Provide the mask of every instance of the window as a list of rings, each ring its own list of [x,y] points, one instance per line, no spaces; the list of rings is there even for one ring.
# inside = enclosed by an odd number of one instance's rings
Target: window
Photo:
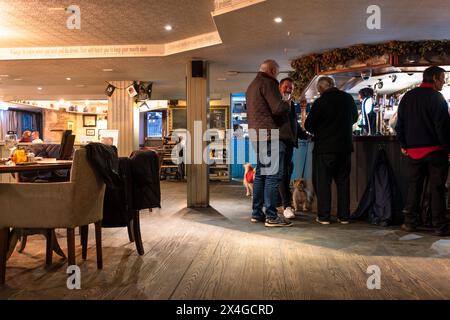
[[[147,115],[147,137],[150,138],[162,138],[163,122],[163,113],[161,112],[148,112]]]

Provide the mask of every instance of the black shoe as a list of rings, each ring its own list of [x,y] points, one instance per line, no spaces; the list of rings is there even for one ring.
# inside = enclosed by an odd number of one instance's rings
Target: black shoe
[[[440,228],[435,230],[434,233],[435,236],[441,237],[445,237],[450,236],[450,227],[447,226],[447,227]]]
[[[266,219],[265,222],[265,226],[268,227],[289,227],[293,225],[294,224],[290,221],[282,217],[278,216],[278,217],[274,219],[270,218]]]
[[[408,232],[413,232],[417,230],[417,229],[414,225],[404,224],[399,228],[403,231]]]
[[[264,216],[257,217],[253,217],[252,215],[251,222],[254,223],[264,223],[266,219],[265,218]]]

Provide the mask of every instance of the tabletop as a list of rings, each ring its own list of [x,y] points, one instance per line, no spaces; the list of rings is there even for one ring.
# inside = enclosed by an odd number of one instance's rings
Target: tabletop
[[[68,160],[57,160],[52,162],[48,161],[40,161],[35,163],[20,165],[15,165],[11,166],[7,165],[0,165],[0,174],[7,173],[18,173],[22,172],[41,171],[49,171],[56,170],[71,169],[72,165],[72,161]]]

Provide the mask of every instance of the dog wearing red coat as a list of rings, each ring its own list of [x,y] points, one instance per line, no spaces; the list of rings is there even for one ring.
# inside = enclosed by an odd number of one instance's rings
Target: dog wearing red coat
[[[246,195],[247,197],[251,197],[253,194],[253,185],[256,171],[252,166],[251,164],[245,164],[244,166],[245,170],[243,182],[243,184],[246,188]]]

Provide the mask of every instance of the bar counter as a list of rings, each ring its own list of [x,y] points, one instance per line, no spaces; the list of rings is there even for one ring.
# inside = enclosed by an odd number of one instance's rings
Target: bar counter
[[[373,169],[374,163],[379,149],[384,149],[387,155],[394,172],[397,184],[402,194],[403,202],[407,194],[407,158],[402,155],[400,149],[400,145],[396,136],[353,136],[354,146],[354,151],[352,155],[352,166],[350,179],[351,201],[351,212],[355,211],[366,188]],[[293,180],[302,177],[307,180],[308,189],[313,190],[312,179],[312,153],[314,146],[313,142],[301,141],[299,148],[295,150],[293,159],[294,165]],[[333,195],[332,209],[334,215],[336,211],[336,188],[333,182],[332,191]],[[316,208],[315,202],[312,209]]]
[[[405,201],[407,194],[407,186],[408,180],[407,176],[408,170],[408,165],[407,158],[401,154],[399,141],[396,136],[354,136],[354,152],[352,156],[351,187],[351,211],[355,210],[366,188],[373,169],[378,150],[383,149],[385,150],[396,179],[397,184],[402,195],[403,201]],[[335,203],[333,207],[335,208]]]

